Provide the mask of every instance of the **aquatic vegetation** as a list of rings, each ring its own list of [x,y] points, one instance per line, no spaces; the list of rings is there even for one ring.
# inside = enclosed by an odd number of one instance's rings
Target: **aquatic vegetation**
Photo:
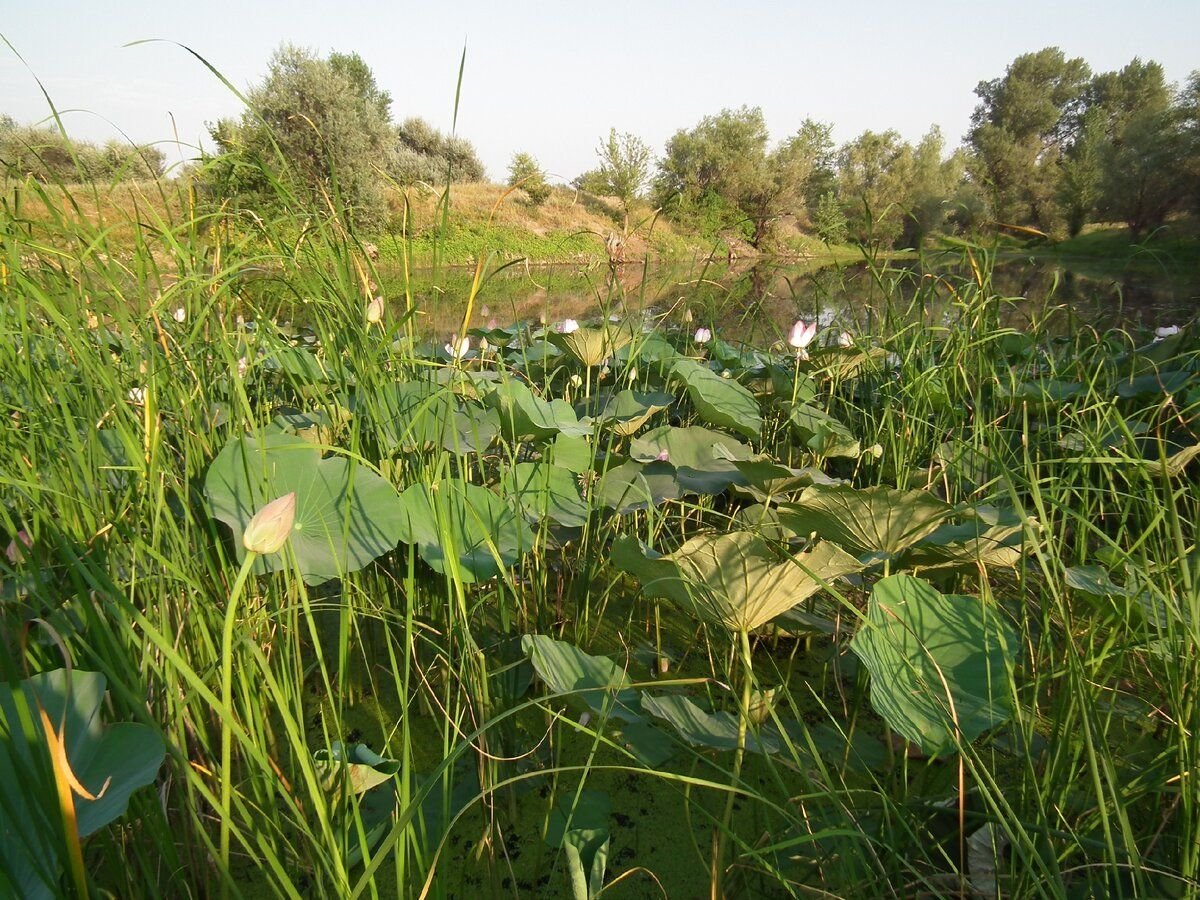
[[[108,246],[67,210],[34,234],[5,206],[2,417],[0,625],[6,679],[1,761],[17,759],[37,777],[7,776],[0,825],[36,821],[28,840],[0,843],[7,869],[40,879],[44,896],[83,883],[115,895],[182,894],[203,878],[217,894],[462,896],[499,882],[515,895],[803,896],[814,887],[843,896],[958,895],[987,877],[1009,896],[1186,895],[1200,881],[1200,807],[1194,788],[1200,577],[1195,528],[1200,518],[1200,343],[1193,323],[1090,330],[1055,304],[1020,322],[993,283],[988,249],[870,273],[879,302],[860,319],[794,303],[721,306],[704,276],[683,303],[649,310],[608,270],[580,306],[503,316],[483,259],[446,324],[421,321],[443,301],[380,269],[333,217],[263,224],[278,231],[245,243],[232,223],[146,223],[136,265],[92,252],[35,265],[37,245]],[[76,791],[77,835],[62,828],[52,749],[35,697],[54,722],[68,708],[65,760],[90,799]],[[71,742],[77,712],[87,738]]]

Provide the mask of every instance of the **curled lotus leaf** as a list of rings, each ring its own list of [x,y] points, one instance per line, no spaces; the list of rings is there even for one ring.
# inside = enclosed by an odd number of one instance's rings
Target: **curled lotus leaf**
[[[573,357],[585,366],[592,367],[600,365],[604,360],[612,358],[617,351],[632,341],[635,332],[629,324],[605,322],[601,325],[593,327],[580,327],[570,332],[547,332],[546,339],[555,346]]]
[[[597,402],[583,405],[577,409],[581,416],[589,413],[595,422],[623,437],[632,435],[639,429],[655,414],[672,406],[675,401],[673,395],[662,393],[641,393],[627,389],[600,397]]]
[[[780,522],[799,535],[816,534],[868,562],[893,557],[930,535],[954,512],[954,508],[926,491],[902,491],[882,486],[860,489],[847,485],[814,485],[804,490],[797,503],[780,504]]]
[[[762,416],[758,401],[748,389],[731,378],[723,378],[706,366],[687,358],[678,358],[671,364],[671,375],[684,383],[691,401],[700,417],[710,424],[729,429],[750,438],[758,438],[762,428]]]
[[[611,560],[617,567],[640,580],[644,595],[664,597],[702,619],[735,632],[752,631],[816,593],[837,578],[861,570],[862,564],[832,544],[822,543],[810,550],[793,555],[781,554],[759,536],[746,531],[717,535],[702,535],[691,539],[673,553],[661,556],[643,550],[635,539],[623,536],[614,543]]]

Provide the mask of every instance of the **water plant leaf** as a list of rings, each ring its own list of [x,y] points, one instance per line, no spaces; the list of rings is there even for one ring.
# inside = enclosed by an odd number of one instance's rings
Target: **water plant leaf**
[[[322,780],[322,786],[329,791],[341,790],[343,785],[353,794],[362,794],[390,780],[401,769],[400,761],[380,756],[363,743],[346,744],[336,740],[328,750],[322,749],[314,752],[315,767]]]
[[[729,429],[752,438],[760,437],[762,420],[759,404],[753,394],[738,382],[724,378],[692,359],[680,358],[673,362],[670,371],[671,375],[685,384],[690,399],[700,417],[710,424]]]
[[[515,441],[527,439],[538,441],[550,439],[560,433],[572,436],[583,436],[591,433],[591,425],[587,422],[580,422],[572,407],[561,399],[545,400],[535,395],[527,385],[515,380],[507,380],[494,386],[485,398],[485,402],[499,413],[501,428],[506,438]]]
[[[133,791],[152,783],[165,757],[165,746],[157,730],[139,723],[103,724],[101,717],[106,688],[105,675],[95,672],[59,669],[33,676],[17,684],[0,684],[0,796],[0,865],[17,897],[48,898],[60,896],[59,875],[65,863],[61,817],[47,749],[48,741],[39,708],[45,711],[47,720],[63,740],[67,763],[76,780],[94,799],[76,793],[74,800],[78,837],[86,837],[123,815]]]
[[[868,602],[867,617],[849,646],[871,674],[870,702],[893,729],[931,756],[946,754],[1006,720],[1011,713],[1007,671],[1015,659],[1016,634],[1000,613],[980,598],[941,594],[924,580],[901,573],[881,580],[873,588]]]
[[[645,712],[669,722],[684,740],[689,744],[723,751],[737,749],[738,715],[725,711],[710,713],[704,711],[687,697],[680,695],[652,695],[647,693],[642,695],[641,706]],[[746,748],[752,752],[769,753],[778,752],[780,745],[777,737],[767,733],[759,735],[748,733],[746,737]]]
[[[603,891],[610,834],[608,823],[612,806],[606,793],[584,789],[564,795],[551,813],[547,826],[545,841],[549,846],[563,849],[567,859],[573,900],[594,900]]]
[[[797,403],[789,412],[788,421],[793,431],[804,443],[806,447],[820,456],[856,458],[860,455],[860,443],[842,422],[819,408],[806,403]]]
[[[545,518],[549,518],[566,527],[582,527],[588,523],[590,510],[582,497],[574,474],[568,470],[544,463],[520,463],[505,470],[501,477],[500,488],[503,495],[516,502],[530,522],[538,522]]]
[[[606,323],[598,327],[580,327],[570,332],[547,332],[546,340],[573,357],[585,366],[592,367],[600,365],[603,361],[612,357],[617,350],[631,342],[634,335],[632,328],[627,325],[617,325]]]
[[[576,474],[582,474],[592,471],[595,455],[588,437],[566,435],[560,434],[554,440],[549,450],[549,460],[554,466],[565,469]]]
[[[611,394],[602,395],[589,404],[584,404],[576,408],[580,415],[590,414],[593,421],[623,437],[632,435],[654,415],[672,406],[676,400],[672,395],[663,393],[641,393],[626,389]]]
[[[340,455],[322,459],[320,449],[297,436],[276,432],[260,432],[233,438],[213,461],[205,480],[205,492],[213,516],[231,528],[239,560],[244,557],[241,535],[256,511],[266,503],[292,492],[296,492],[296,516],[288,544],[305,581],[313,585],[360,569],[398,545],[405,515],[394,488],[374,472]],[[286,554],[273,554],[257,558],[255,572],[277,571],[289,565]]]
[[[668,462],[674,467],[681,490],[686,493],[719,494],[731,485],[742,485],[747,483],[735,464],[735,460],[748,458],[751,453],[750,447],[728,435],[698,426],[681,427],[661,426],[633,440],[630,445],[630,457],[641,463]]]
[[[413,380],[385,385],[360,405],[367,410],[369,419],[379,437],[385,451],[411,453],[442,446],[453,438],[454,417],[458,407],[453,393],[445,387],[430,382]]]
[[[638,693],[630,687],[630,681],[625,670],[606,657],[587,654],[572,644],[543,635],[533,634],[522,637],[522,648],[528,655],[538,675],[553,693],[569,695],[568,699],[585,706],[592,712],[629,723],[638,722],[643,718],[636,712],[638,705]]]
[[[860,489],[847,485],[814,485],[802,493],[797,503],[780,504],[780,522],[800,535],[816,534],[866,561],[894,556],[933,533],[953,511],[953,507],[925,491],[915,490],[905,492],[883,486]]]
[[[1174,394],[1181,393],[1198,378],[1194,373],[1184,370],[1167,370],[1154,372],[1118,382],[1116,389],[1118,396],[1128,399],[1166,394]]]
[[[631,460],[602,471],[591,496],[595,501],[621,515],[658,505],[666,500],[675,499],[680,496],[680,484],[675,467],[667,462],[653,462],[644,464]]]
[[[780,556],[765,540],[749,531],[715,535],[701,535],[691,539],[673,553],[661,556],[645,551],[635,539],[625,535],[614,542],[611,559],[615,566],[640,580],[645,597],[664,597],[700,618],[733,631],[752,631],[808,598],[837,577],[861,570],[861,564],[837,547],[826,542],[800,554]]]
[[[487,579],[499,574],[502,568],[512,566],[533,543],[533,536],[528,526],[504,500],[488,489],[456,478],[447,478],[433,484],[417,483],[406,489],[399,497],[401,522],[397,540],[415,545],[422,559],[436,571],[453,575],[468,583]]]
[[[766,502],[782,494],[796,491],[814,484],[838,484],[843,482],[827,475],[816,467],[793,468],[779,463],[767,456],[760,456],[745,460],[732,460],[733,464],[747,481],[747,485],[734,485],[735,493],[747,495],[760,502]]]
[[[949,523],[941,525],[931,534],[907,550],[902,557],[901,565],[906,568],[920,568],[939,571],[964,569],[973,570],[983,565],[989,568],[1014,568],[1029,549],[1025,546],[1026,526],[1019,522],[1007,522],[991,525],[981,519],[975,518],[961,524]]]

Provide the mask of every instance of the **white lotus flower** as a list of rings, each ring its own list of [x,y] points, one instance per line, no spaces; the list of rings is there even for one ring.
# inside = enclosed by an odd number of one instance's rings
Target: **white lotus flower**
[[[128,398],[133,402],[137,404],[145,403],[145,390],[141,387],[132,387],[128,393]]]
[[[705,344],[712,339],[712,333],[710,329],[703,327],[701,327],[696,329],[694,336],[694,342],[701,345]]]
[[[456,335],[452,335],[451,342],[444,345],[444,349],[448,355],[457,360],[463,359],[468,353],[470,349],[470,338],[465,336],[460,341]]]
[[[560,333],[569,334],[579,330],[579,324],[574,318],[568,318],[563,321],[559,329]]]
[[[1180,332],[1179,326],[1173,325],[1155,328],[1155,333],[1156,339],[1164,339],[1175,335]]]
[[[845,348],[851,348],[854,344],[854,339],[848,332],[842,331],[838,337],[838,346]]]
[[[181,306],[176,308],[173,313],[174,320],[178,323],[184,323],[187,318],[187,313],[185,308]]]

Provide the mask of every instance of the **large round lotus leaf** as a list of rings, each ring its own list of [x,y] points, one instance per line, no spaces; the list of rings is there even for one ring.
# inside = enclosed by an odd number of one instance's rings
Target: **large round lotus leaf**
[[[572,407],[563,400],[557,399],[548,402],[536,396],[528,386],[516,380],[507,380],[496,385],[485,398],[485,403],[499,413],[501,428],[508,440],[547,440],[560,433],[570,436],[580,436],[592,433],[590,423],[579,421]]]
[[[652,462],[644,464],[632,460],[604,470],[593,488],[593,499],[603,506],[610,508],[619,514],[623,514],[657,505],[666,500],[679,498],[680,494],[680,484],[675,467],[666,462]]]
[[[943,524],[927,537],[908,549],[902,558],[902,568],[942,571],[956,570],[977,571],[980,565],[990,568],[1014,568],[1026,552],[1024,543],[1025,527],[1021,522],[1007,522],[991,525],[981,519],[975,518],[961,524]]]
[[[814,485],[802,492],[797,504],[780,504],[780,523],[801,535],[813,533],[866,560],[874,561],[896,555],[929,535],[939,527],[953,511],[952,507],[927,492],[918,490],[905,492],[881,486],[859,490],[847,485]]]
[[[568,470],[544,463],[520,463],[504,471],[500,481],[500,492],[507,498],[514,500],[531,522],[538,522],[548,517],[566,527],[576,528],[585,526],[589,518],[589,509],[582,499],[575,475]]]
[[[497,575],[504,568],[514,565],[523,553],[532,546],[533,536],[527,524],[496,494],[483,487],[451,478],[429,485],[418,483],[406,489],[400,497],[402,524],[399,530],[399,540],[416,546],[421,558],[438,572],[452,574],[464,582],[484,580]]]
[[[732,750],[737,748],[739,727],[738,716],[730,712],[707,713],[685,696],[642,694],[641,705],[643,710],[651,715],[668,721],[688,744],[720,750]],[[771,729],[763,729],[759,734],[747,733],[745,747],[752,752],[774,753],[780,750],[779,738]]]
[[[658,461],[669,463],[676,468],[681,489],[687,493],[718,494],[731,485],[743,485],[747,482],[734,463],[735,459],[748,459],[751,454],[750,448],[733,437],[698,426],[682,427],[662,426],[648,432],[631,442],[630,455],[635,461],[644,462]]]
[[[59,877],[66,862],[60,838],[61,818],[48,751],[48,740],[38,708],[40,703],[54,729],[62,736],[69,766],[80,784],[97,799],[74,796],[79,836],[86,837],[123,815],[132,792],[153,782],[165,756],[165,745],[156,730],[139,723],[122,723],[106,727],[100,721],[107,679],[101,673],[61,669],[34,676],[14,685],[0,683],[0,819],[0,885],[21,898],[49,898],[60,896]]]
[[[817,407],[803,403],[797,403],[789,412],[789,423],[793,431],[804,443],[807,448],[820,456],[857,458],[860,453],[860,443],[842,422]]]
[[[734,380],[723,378],[707,367],[687,358],[680,358],[675,360],[671,367],[671,375],[685,383],[689,396],[699,415],[708,423],[735,431],[751,438],[757,438],[761,433],[762,419],[758,402],[750,391]]]
[[[268,503],[291,492],[296,492],[295,522],[285,552],[260,556],[254,565],[259,573],[286,568],[288,547],[307,583],[316,584],[358,570],[394,548],[399,543],[404,517],[395,489],[374,472],[343,457],[322,458],[320,449],[296,436],[279,433],[257,433],[232,439],[213,462],[205,479],[205,491],[213,516],[231,528],[238,557],[243,559],[242,533],[256,511]]]
[[[378,435],[385,450],[390,453],[401,452],[410,453],[442,446],[453,433],[453,421],[457,406],[456,398],[449,389],[426,381],[408,381],[386,385],[367,398],[360,399],[360,404]]]
[[[737,493],[749,495],[760,502],[764,502],[783,493],[794,491],[816,484],[836,484],[841,482],[830,477],[819,469],[811,467],[797,469],[780,464],[765,455],[744,460],[740,459],[732,460],[733,464],[749,484],[735,487]]]
[[[1007,719],[1011,712],[1007,674],[1014,658],[1018,638],[999,612],[979,598],[941,594],[923,580],[904,574],[887,577],[876,584],[868,601],[867,618],[851,642],[851,648],[871,674],[870,700],[873,707],[896,731],[932,756],[947,753]]]
[[[591,415],[592,419],[621,436],[631,436],[656,413],[670,407],[675,402],[673,395],[662,393],[640,393],[626,389],[613,394],[602,395],[589,404],[582,404],[576,410],[582,415]]]
[[[746,531],[719,535],[702,535],[691,539],[674,553],[660,557],[645,553],[634,538],[622,537],[613,543],[612,560],[615,566],[639,579],[645,596],[662,596],[703,619],[736,632],[754,630],[807,598],[835,579],[863,568],[859,562],[832,544],[822,543],[807,552],[782,557],[762,538]]]

